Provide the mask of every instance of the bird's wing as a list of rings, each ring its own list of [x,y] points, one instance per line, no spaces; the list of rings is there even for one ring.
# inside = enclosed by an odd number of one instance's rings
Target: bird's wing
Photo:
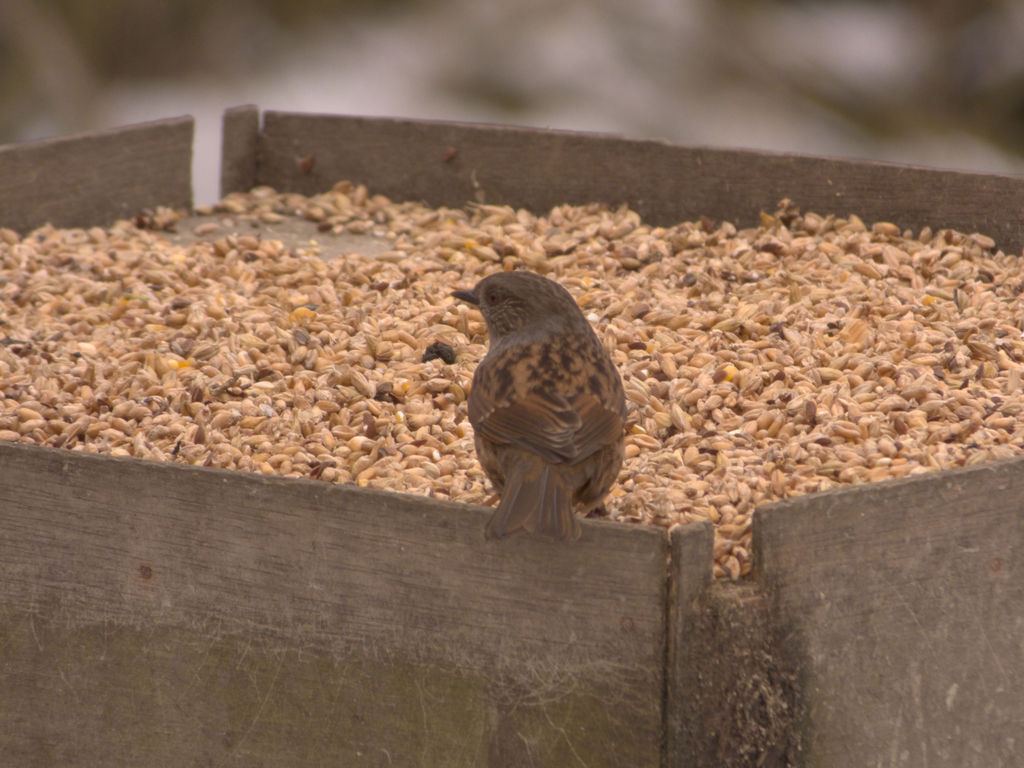
[[[580,457],[588,456],[607,446],[611,445],[621,438],[624,426],[624,409],[617,404],[611,407],[601,399],[593,395],[587,394],[577,399],[576,405],[581,421],[581,428],[574,436],[573,442]]]
[[[607,409],[594,395],[582,394],[571,402],[561,395],[534,391],[524,398],[515,400],[507,405],[495,407],[481,396],[471,396],[470,417],[476,431],[484,438],[498,444],[510,444],[530,450],[549,463],[573,463],[590,455],[618,438],[623,426],[622,418],[617,412]]]

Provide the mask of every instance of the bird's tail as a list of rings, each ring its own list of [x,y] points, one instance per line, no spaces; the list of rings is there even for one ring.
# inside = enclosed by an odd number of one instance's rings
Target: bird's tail
[[[566,541],[575,540],[580,536],[580,524],[573,511],[572,494],[559,469],[535,457],[533,461],[523,460],[509,463],[514,465],[505,477],[504,488],[499,505],[487,524],[486,535],[490,538],[500,538],[519,531],[547,534]]]

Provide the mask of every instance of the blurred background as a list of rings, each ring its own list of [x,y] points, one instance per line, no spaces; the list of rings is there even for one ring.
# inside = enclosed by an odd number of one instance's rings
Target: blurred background
[[[480,121],[610,132],[687,144],[793,151],[1003,173],[1024,173],[1024,3],[1003,0],[379,0],[0,0],[0,144],[61,135],[189,113],[197,118],[194,177],[196,204],[216,199],[222,110],[250,102],[267,109]]]

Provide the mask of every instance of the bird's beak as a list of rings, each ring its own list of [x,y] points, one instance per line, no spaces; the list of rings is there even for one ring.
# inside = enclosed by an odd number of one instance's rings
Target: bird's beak
[[[467,302],[474,305],[479,305],[479,299],[473,290],[457,290],[449,294],[453,297]]]

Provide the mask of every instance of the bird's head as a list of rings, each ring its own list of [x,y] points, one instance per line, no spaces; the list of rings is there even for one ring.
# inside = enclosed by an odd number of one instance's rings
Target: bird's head
[[[497,273],[481,279],[472,289],[453,291],[452,296],[477,306],[483,315],[492,345],[508,334],[536,326],[546,328],[559,329],[576,322],[585,321],[574,299],[560,284],[535,273],[523,271]]]

